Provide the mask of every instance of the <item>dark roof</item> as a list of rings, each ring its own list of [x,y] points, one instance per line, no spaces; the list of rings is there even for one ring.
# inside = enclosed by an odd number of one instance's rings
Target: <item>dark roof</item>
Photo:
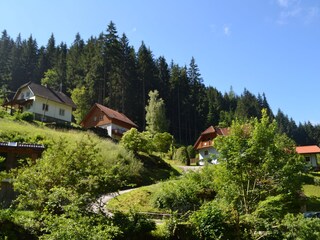
[[[72,108],[76,108],[76,106],[74,103],[68,96],[61,92],[57,91],[54,90],[48,87],[43,86],[32,82],[28,82],[20,87],[17,91],[14,98],[19,95],[20,91],[24,88],[28,86],[31,90],[35,96],[39,96],[55,102],[62,103],[71,106]]]
[[[120,113],[114,110],[97,103],[95,105],[111,119],[115,119],[129,124],[135,127],[137,127],[138,126],[127,117],[122,113]]]

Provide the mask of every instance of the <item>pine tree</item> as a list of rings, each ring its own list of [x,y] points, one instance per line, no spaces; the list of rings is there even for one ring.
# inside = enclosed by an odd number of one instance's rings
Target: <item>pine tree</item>
[[[68,89],[70,90],[76,87],[81,85],[83,81],[85,76],[84,72],[83,59],[84,49],[85,45],[79,33],[77,33],[75,37],[75,39],[70,48],[67,55],[66,62],[66,84]]]
[[[138,78],[140,83],[140,101],[141,111],[139,111],[141,115],[142,119],[141,117],[142,129],[146,128],[145,127],[145,113],[146,99],[147,95],[150,90],[158,89],[157,86],[158,86],[156,78],[156,69],[155,64],[151,50],[146,47],[143,41],[137,53],[138,56],[137,61]]]

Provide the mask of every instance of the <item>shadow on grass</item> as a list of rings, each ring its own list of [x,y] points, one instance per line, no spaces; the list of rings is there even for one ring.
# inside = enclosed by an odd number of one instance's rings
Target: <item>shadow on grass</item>
[[[158,156],[139,153],[136,157],[142,162],[144,166],[143,177],[141,185],[147,185],[155,183],[164,180],[169,179],[174,176],[178,176],[181,174],[169,164],[165,162],[162,158],[158,157]]]
[[[306,207],[307,211],[320,211],[320,198],[314,197],[308,197],[306,201]]]

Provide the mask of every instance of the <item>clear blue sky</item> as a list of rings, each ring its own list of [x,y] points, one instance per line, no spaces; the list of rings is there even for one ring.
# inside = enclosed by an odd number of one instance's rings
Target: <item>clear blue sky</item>
[[[23,38],[28,38],[31,34],[37,41],[39,46],[46,45],[51,33],[55,35],[56,43],[65,42],[69,47],[78,31],[85,41],[91,36],[96,36],[105,30],[111,20],[115,23],[119,34],[126,33],[132,46],[138,49],[142,41],[153,51],[154,57],[164,56],[169,62],[173,60],[181,66],[189,64],[193,55],[202,75],[205,85],[210,85],[223,92],[229,91],[231,85],[237,94],[241,94],[245,87],[254,94],[265,93],[271,107],[275,114],[279,108],[286,114],[297,122],[309,121],[313,123],[320,123],[319,99],[320,81],[320,0],[178,0],[57,0],[53,1],[37,0],[0,0],[0,31],[5,29],[14,40],[20,32]]]

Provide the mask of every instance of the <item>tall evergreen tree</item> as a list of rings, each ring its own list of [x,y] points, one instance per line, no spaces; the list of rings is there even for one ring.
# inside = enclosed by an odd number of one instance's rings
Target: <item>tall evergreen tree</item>
[[[203,129],[203,125],[204,126],[206,122],[207,110],[207,102],[205,90],[205,86],[204,86],[198,66],[195,61],[194,57],[192,57],[188,70],[188,75],[190,86],[190,101],[193,114],[193,115],[191,120],[193,129],[192,138],[195,141],[199,134]]]
[[[66,86],[68,90],[71,90],[77,86],[81,85],[84,79],[84,74],[83,57],[85,44],[79,33],[77,33],[75,37],[75,39],[70,48],[67,55],[66,62]]]
[[[12,79],[11,68],[12,70],[12,57],[11,52],[14,44],[12,39],[8,35],[6,30],[4,30],[0,39],[0,85],[2,90],[0,91],[7,91],[7,90]]]
[[[157,89],[156,67],[155,64],[151,50],[146,47],[143,41],[141,45],[139,48],[137,55],[138,55],[137,59],[137,63],[138,77],[140,84],[140,101],[139,101],[142,107],[140,111],[139,111],[141,115],[141,124],[143,130],[145,127],[145,111],[144,111],[146,104],[146,100],[148,92],[151,90]]]

